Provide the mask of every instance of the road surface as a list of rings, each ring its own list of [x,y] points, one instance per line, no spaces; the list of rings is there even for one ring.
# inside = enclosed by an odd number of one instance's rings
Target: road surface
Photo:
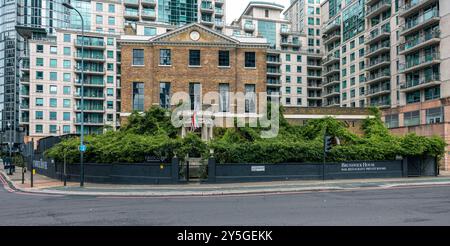
[[[214,197],[160,198],[125,198],[74,196],[55,196],[9,192],[0,187],[0,225],[147,225],[151,226],[168,225],[188,226],[195,225],[378,225],[450,225],[450,186],[371,190],[346,191],[342,192],[318,192],[291,194]]]

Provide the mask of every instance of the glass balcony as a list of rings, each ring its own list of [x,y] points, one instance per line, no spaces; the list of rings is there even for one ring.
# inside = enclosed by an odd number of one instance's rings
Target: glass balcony
[[[440,53],[438,52],[434,52],[436,53],[431,53],[423,55],[417,57],[409,58],[406,59],[406,63],[401,65],[400,69],[400,73],[401,72],[405,73],[414,71],[440,62]]]
[[[413,14],[414,13],[419,12],[422,7],[428,6],[428,4],[430,4],[438,2],[438,0],[410,0],[410,1],[406,3],[402,6],[400,12],[399,10],[399,15],[402,17]]]
[[[399,54],[404,54],[415,51],[425,46],[432,45],[440,42],[440,33],[439,29],[434,31],[428,32],[417,37],[413,39],[407,41],[399,46]]]
[[[368,6],[367,9],[366,18],[370,19],[371,18],[382,13],[383,12],[391,8],[391,0],[382,0],[375,4],[376,5]]]
[[[435,23],[439,22],[440,17],[439,16],[439,12],[437,9],[433,9],[421,15],[416,18],[412,18],[407,21],[400,29],[401,33],[399,34],[404,35],[406,35],[413,32],[418,30],[419,29],[428,25],[431,25]]]
[[[401,85],[401,89],[403,92],[407,92],[420,89],[431,87],[435,86],[440,84],[441,81],[440,74],[429,74],[416,79],[412,79],[408,80],[403,84]]]

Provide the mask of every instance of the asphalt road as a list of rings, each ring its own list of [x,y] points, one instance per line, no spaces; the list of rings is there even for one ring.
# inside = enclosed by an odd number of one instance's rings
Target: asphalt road
[[[10,193],[0,187],[0,225],[177,225],[181,226],[196,225],[450,225],[450,187],[411,188],[380,190],[367,190],[339,192],[321,192],[296,194],[245,196],[219,197],[157,198],[119,198],[75,196],[53,196],[17,193]]]

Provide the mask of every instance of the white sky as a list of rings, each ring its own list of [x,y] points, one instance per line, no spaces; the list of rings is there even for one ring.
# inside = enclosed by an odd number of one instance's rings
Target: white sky
[[[248,4],[251,0],[227,0],[226,5],[227,5],[226,14],[226,23],[229,24],[235,19],[239,18],[239,17],[243,11],[244,11]],[[284,5],[285,8],[289,6],[290,0],[263,0],[261,1],[272,2],[279,4]],[[257,0],[260,1],[262,0]]]

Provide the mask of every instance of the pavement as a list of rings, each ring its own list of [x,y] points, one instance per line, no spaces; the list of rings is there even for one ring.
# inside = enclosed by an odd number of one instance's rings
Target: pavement
[[[169,185],[128,185],[98,184],[86,183],[84,188],[79,187],[79,183],[69,182],[65,187],[60,180],[51,179],[42,175],[34,175],[34,187],[30,187],[30,173],[26,172],[24,182],[22,185],[22,177],[21,168],[16,168],[16,174],[9,176],[4,170],[0,170],[0,181],[7,190],[11,192],[17,191],[25,193],[33,193],[55,195],[101,196],[116,197],[172,197],[195,196],[215,196],[238,195],[290,193],[330,191],[348,191],[366,189],[384,189],[408,187],[413,187],[446,186],[450,185],[450,172],[442,172],[439,177],[405,178],[385,179],[365,179],[343,180],[315,181],[288,181],[245,183],[221,184],[202,184],[196,183]]]

